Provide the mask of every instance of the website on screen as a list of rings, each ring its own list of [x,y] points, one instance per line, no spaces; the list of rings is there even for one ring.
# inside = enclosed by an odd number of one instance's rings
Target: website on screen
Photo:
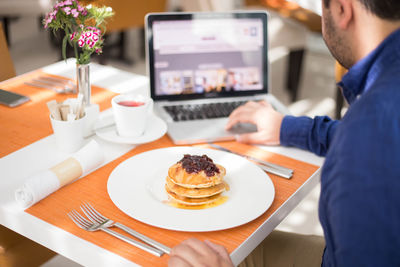
[[[156,95],[199,94],[214,92],[220,92],[254,90],[261,90],[263,86],[262,64],[263,48],[263,25],[261,19],[241,19],[228,18],[222,19],[181,20],[173,21],[158,21],[153,23],[153,37]]]

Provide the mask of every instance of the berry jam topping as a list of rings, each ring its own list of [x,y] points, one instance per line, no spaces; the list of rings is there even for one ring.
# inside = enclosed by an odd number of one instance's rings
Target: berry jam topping
[[[214,164],[212,159],[210,159],[207,155],[203,155],[201,156],[185,154],[184,157],[177,163],[181,163],[183,168],[189,173],[199,173],[200,171],[204,171],[208,177],[212,177],[215,173],[219,173],[219,171],[218,167]]]

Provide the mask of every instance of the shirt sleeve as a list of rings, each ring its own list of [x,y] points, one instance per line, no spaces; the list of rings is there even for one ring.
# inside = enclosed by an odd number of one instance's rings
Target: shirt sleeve
[[[305,116],[299,117],[289,116],[285,116],[282,122],[280,134],[280,143],[284,146],[292,146],[311,151],[312,152],[320,156],[325,156],[328,150],[339,122],[326,116],[318,116],[313,119]]]

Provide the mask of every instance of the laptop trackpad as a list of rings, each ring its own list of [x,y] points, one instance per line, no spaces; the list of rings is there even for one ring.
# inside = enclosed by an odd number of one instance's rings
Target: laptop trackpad
[[[238,123],[234,125],[228,132],[234,134],[242,134],[246,133],[257,132],[257,127],[255,124],[249,123]]]

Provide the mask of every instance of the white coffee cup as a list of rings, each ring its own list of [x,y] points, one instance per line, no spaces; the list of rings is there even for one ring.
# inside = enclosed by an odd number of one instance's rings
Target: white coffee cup
[[[81,118],[77,120],[68,121],[56,120],[50,114],[50,119],[54,134],[56,142],[57,148],[61,151],[68,153],[72,153],[77,151],[83,146],[84,142],[84,132],[86,119],[86,115]]]
[[[151,98],[141,95],[125,94],[120,95],[116,96],[112,99],[112,106],[114,117],[115,122],[118,135],[125,137],[137,137],[142,135],[146,129],[146,125],[149,115],[151,115],[153,106],[153,102]]]

